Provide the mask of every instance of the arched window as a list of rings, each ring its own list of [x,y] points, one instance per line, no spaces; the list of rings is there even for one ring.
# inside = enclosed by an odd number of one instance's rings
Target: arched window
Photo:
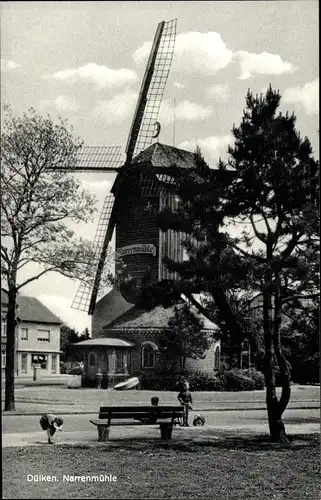
[[[155,344],[151,343],[146,343],[146,344],[142,346],[141,354],[142,360],[142,367],[145,368],[154,368],[156,363],[156,353],[157,347]]]
[[[214,353],[214,370],[217,371],[220,369],[220,346],[216,346]]]
[[[91,352],[89,356],[89,366],[93,367],[94,366],[96,365],[96,354],[93,352]]]

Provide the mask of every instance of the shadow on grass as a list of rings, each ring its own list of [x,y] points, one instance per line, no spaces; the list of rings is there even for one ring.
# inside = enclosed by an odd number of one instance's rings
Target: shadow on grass
[[[308,416],[305,418],[295,417],[291,416],[283,419],[289,424],[297,424],[316,423],[320,423],[320,417]]]
[[[218,437],[213,438],[207,437],[185,440],[174,439],[167,441],[141,437],[122,440],[113,439],[105,443],[85,444],[63,444],[58,446],[72,448],[79,450],[84,449],[95,448],[99,449],[103,452],[117,451],[122,452],[131,451],[150,452],[158,450],[189,452],[205,452],[214,449],[239,450],[254,452],[271,451],[281,451],[302,449],[319,447],[320,443],[319,438],[319,434],[305,434],[292,436],[288,436],[290,444],[272,443],[268,434],[264,435],[247,437],[242,436]]]

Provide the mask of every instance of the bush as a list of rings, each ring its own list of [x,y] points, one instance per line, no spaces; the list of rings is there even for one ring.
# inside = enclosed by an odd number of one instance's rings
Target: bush
[[[66,374],[67,372],[67,364],[65,362],[61,361],[60,364],[60,373],[62,374]]]
[[[217,390],[215,386],[216,379],[215,376],[211,376],[205,373],[201,372],[194,372],[188,378],[190,386],[190,390],[195,392],[196,391],[210,391]]]
[[[248,376],[244,375],[243,370],[235,369],[231,369],[233,370],[225,371],[221,376],[224,377],[225,389],[227,391],[249,391],[255,389],[255,383],[253,379]]]
[[[140,383],[139,385],[140,389],[145,390],[161,390],[180,391],[183,380],[189,380],[189,377],[187,373],[183,374],[179,374],[174,372],[172,373],[165,371],[157,370],[159,371],[148,371],[138,372],[134,375],[139,378]]]
[[[248,368],[250,369],[242,370],[245,376],[247,376],[253,380],[254,380],[255,384],[255,390],[261,390],[265,388],[265,381],[264,374],[254,368]]]
[[[154,373],[137,373],[136,375],[139,379],[139,388],[142,390],[162,390],[163,388],[162,386],[162,382],[158,374]]]
[[[82,375],[84,372],[83,368],[80,366],[76,366],[72,368],[68,371],[68,374],[73,375]]]
[[[241,391],[260,390],[264,389],[264,375],[254,368],[244,370],[240,369],[227,370],[221,373],[212,375],[198,371],[192,373],[178,374],[161,371],[155,372],[140,372],[136,374],[140,381],[140,389],[145,390],[164,390],[179,391],[183,380],[188,380],[191,392],[208,391]]]

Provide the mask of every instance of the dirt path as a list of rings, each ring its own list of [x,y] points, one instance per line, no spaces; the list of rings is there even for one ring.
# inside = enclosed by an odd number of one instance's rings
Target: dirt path
[[[228,425],[211,426],[183,428],[176,427],[173,431],[173,440],[177,440],[214,439],[218,439],[223,437],[255,435],[255,436],[267,434],[267,426],[262,424],[255,424],[245,426],[240,425],[232,428]],[[110,440],[117,440],[159,439],[160,433],[158,427],[143,427],[132,426],[120,427],[116,426],[111,428]],[[8,447],[41,446],[48,446],[45,433],[41,431],[33,432],[2,434],[2,447]],[[55,437],[55,443],[60,444],[98,446],[105,443],[98,443],[96,430],[94,428],[84,431],[76,431],[62,432]],[[320,425],[315,423],[306,423],[302,424],[287,424],[286,428],[288,435],[320,433]]]

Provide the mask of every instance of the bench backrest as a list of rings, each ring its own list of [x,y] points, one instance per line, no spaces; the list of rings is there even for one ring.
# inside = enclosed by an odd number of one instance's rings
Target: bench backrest
[[[99,419],[105,419],[110,417],[119,419],[126,418],[135,418],[143,417],[149,415],[157,416],[157,418],[172,418],[173,416],[177,417],[181,417],[183,414],[183,407],[181,406],[164,405],[160,406],[154,406],[151,405],[147,406],[118,406],[100,407],[99,414]]]

